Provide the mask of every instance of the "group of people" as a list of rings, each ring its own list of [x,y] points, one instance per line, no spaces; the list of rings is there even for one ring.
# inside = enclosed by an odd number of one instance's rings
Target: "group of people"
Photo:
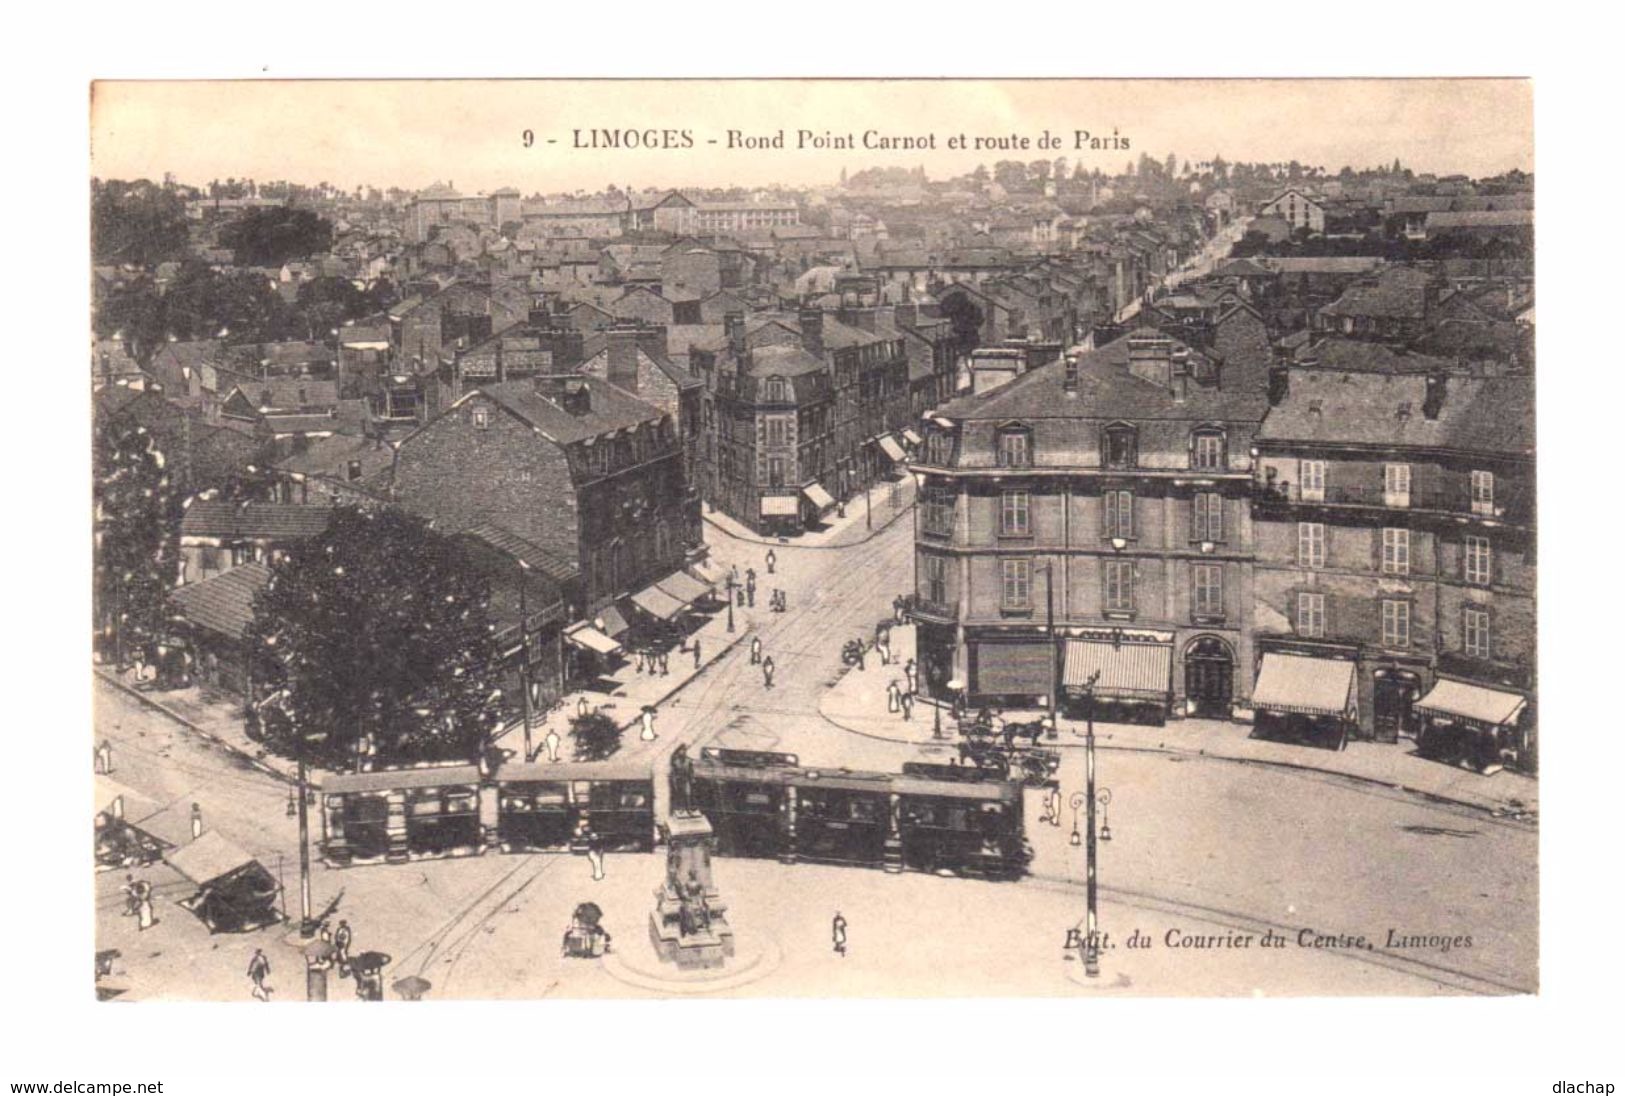
[[[771,689],[773,685],[774,675],[776,667],[772,655],[764,655],[762,642],[759,636],[752,636],[750,648],[750,664],[760,666],[764,681],[764,688]]]
[[[669,675],[669,650],[652,647],[641,647],[634,649],[636,672],[664,677]]]

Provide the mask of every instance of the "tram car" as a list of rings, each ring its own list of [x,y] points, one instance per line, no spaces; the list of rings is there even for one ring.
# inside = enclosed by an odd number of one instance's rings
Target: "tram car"
[[[955,873],[993,878],[1016,878],[1024,874],[1031,857],[1024,836],[1021,784],[953,766],[906,766],[903,774],[803,768],[794,756],[707,748],[694,769],[694,804],[713,823],[720,855]]]
[[[496,777],[498,842],[504,851],[515,852],[577,850],[587,832],[597,833],[606,852],[652,851],[656,835],[653,787],[647,764],[601,762],[592,764],[535,762],[503,765]]]

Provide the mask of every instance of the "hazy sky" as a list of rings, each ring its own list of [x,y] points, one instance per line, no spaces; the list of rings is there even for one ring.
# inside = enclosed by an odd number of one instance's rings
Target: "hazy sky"
[[[1298,161],[1336,169],[1399,160],[1419,171],[1481,175],[1533,167],[1532,84],[1520,80],[1132,81],[397,81],[103,82],[93,88],[92,170],[103,178],[160,177],[167,171],[191,185],[229,177],[418,188],[445,179],[467,193],[510,185],[526,193],[598,189],[608,184],[641,187],[832,183],[844,168],[921,165],[935,179],[1003,159],[1065,158],[1115,173],[1142,153],[1200,161],[1218,152],[1231,161]],[[576,148],[577,130],[675,131],[669,142],[690,147],[643,149]],[[935,150],[877,151],[860,147],[866,130],[891,138],[935,136]],[[1026,149],[949,149],[949,139],[1026,137]],[[784,132],[784,149],[729,150],[729,129],[759,138]],[[855,150],[797,148],[799,130],[861,142]],[[1078,150],[1077,130],[1102,140],[1103,148]],[[1060,148],[1037,148],[1046,129],[1061,141]],[[1114,134],[1131,142],[1127,151],[1105,139]]]

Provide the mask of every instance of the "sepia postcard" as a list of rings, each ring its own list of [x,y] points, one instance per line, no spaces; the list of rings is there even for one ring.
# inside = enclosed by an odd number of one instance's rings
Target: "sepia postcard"
[[[266,1002],[578,998],[1507,996],[1539,992],[1533,101],[1528,80],[828,80],[106,81],[91,87],[93,600],[95,983],[98,999]]]

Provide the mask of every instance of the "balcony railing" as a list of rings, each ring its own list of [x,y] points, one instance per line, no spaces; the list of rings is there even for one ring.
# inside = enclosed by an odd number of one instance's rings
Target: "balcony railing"
[[[1276,484],[1254,485],[1253,497],[1258,502],[1282,502],[1392,509],[1425,510],[1490,517],[1516,524],[1526,523],[1530,516],[1531,495],[1520,492],[1502,493],[1492,503],[1473,499],[1466,488],[1456,491],[1429,491],[1412,489],[1408,492],[1397,493],[1376,487],[1334,485],[1303,490],[1297,484]]]

